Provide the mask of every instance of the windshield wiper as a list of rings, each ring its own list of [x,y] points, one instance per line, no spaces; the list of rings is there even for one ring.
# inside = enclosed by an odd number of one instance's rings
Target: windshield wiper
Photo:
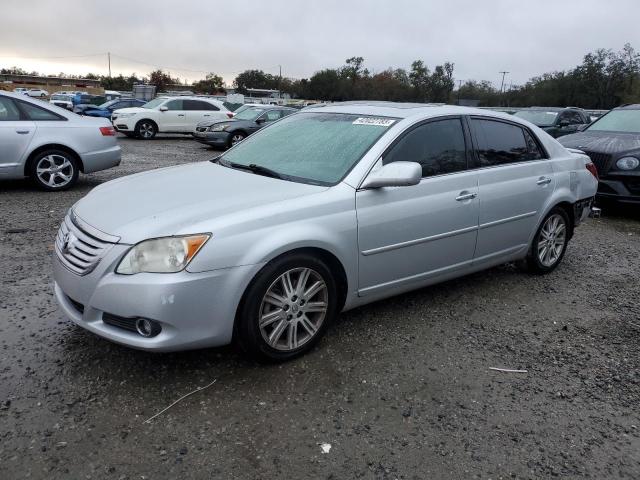
[[[289,177],[267,167],[255,164],[251,164],[247,165],[231,162],[224,160],[220,157],[218,157],[211,160],[211,162],[219,164],[230,168],[249,171],[256,174],[270,177],[285,180],[289,179]]]

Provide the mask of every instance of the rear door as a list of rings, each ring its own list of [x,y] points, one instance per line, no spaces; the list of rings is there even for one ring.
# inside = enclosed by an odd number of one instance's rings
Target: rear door
[[[219,107],[209,102],[198,100],[184,100],[184,105],[187,112],[187,118],[189,126],[189,131],[194,131],[197,124],[203,121],[210,120],[222,120],[228,118],[225,113],[221,111]]]
[[[529,239],[540,220],[543,210],[555,188],[554,172],[544,150],[531,131],[517,124],[493,118],[473,117],[469,120],[475,147],[475,160],[478,174],[479,224],[477,244],[474,262],[490,262],[497,258],[506,257],[527,248]]]
[[[471,264],[476,241],[478,219],[477,172],[468,168],[468,155],[469,137],[460,117],[449,117],[426,122],[412,128],[397,140],[382,157],[383,164],[399,161],[414,161],[422,164],[423,177],[420,183],[414,186],[361,190],[356,193],[356,203],[358,223],[359,263],[359,294],[362,296],[444,275],[453,270],[462,269]]]
[[[23,157],[35,133],[35,123],[25,118],[14,100],[5,96],[0,96],[0,176],[7,175],[14,175],[21,170]]]

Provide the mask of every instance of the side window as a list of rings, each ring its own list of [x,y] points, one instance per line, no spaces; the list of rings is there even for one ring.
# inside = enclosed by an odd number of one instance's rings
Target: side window
[[[470,124],[477,142],[477,152],[481,167],[495,166],[544,158],[535,140],[530,133],[518,126],[498,121],[491,120],[471,119]]]
[[[465,140],[461,120],[456,118],[434,121],[416,127],[399,140],[383,158],[383,163],[386,164],[397,161],[413,161],[421,164],[423,177],[445,174],[465,170],[467,165]]]
[[[568,117],[570,124],[580,124],[584,123],[583,117],[582,116],[579,112],[575,111],[576,112],[570,112],[568,116]]]
[[[0,121],[15,121],[20,120],[20,113],[15,103],[12,99],[5,97],[0,97]]]
[[[170,111],[177,111],[184,110],[183,105],[183,100],[179,99],[175,100],[173,100],[166,103],[165,105],[168,109]]]
[[[20,107],[26,115],[28,119],[35,121],[56,121],[65,120],[64,118],[54,113],[35,105],[25,102],[20,102]]]
[[[282,110],[281,113],[281,117],[284,118],[284,117],[289,115],[293,113],[295,111],[291,110]]]
[[[184,100],[184,110],[195,111],[218,111],[219,108],[212,104],[207,102],[196,100]]]
[[[269,122],[277,120],[281,118],[281,115],[279,110],[270,110],[266,112],[266,116],[267,122]]]

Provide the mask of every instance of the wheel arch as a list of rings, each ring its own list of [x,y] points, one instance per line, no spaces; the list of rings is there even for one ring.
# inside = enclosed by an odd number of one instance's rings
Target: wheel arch
[[[24,173],[23,171],[25,177],[29,176],[29,172],[31,168],[32,162],[35,160],[36,156],[45,151],[50,150],[59,150],[64,151],[73,156],[76,161],[78,162],[79,170],[84,173],[84,165],[82,159],[78,153],[74,149],[62,144],[51,143],[43,145],[36,148],[30,153],[24,166]]]
[[[156,129],[156,133],[159,133],[159,126],[157,122],[154,119],[150,118],[143,118],[139,120],[136,123],[134,127],[134,131],[136,131],[141,122],[147,121],[150,122],[154,125]]]

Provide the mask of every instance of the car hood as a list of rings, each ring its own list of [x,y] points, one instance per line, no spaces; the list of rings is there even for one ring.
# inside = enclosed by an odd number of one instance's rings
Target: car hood
[[[238,126],[242,124],[253,123],[253,121],[241,120],[231,118],[224,120],[208,120],[200,122],[196,125],[199,127],[209,127],[215,124],[223,123],[228,124],[232,124]]]
[[[129,108],[124,108],[115,110],[114,112],[121,113],[135,113],[146,112],[155,111],[154,109],[150,109],[139,107],[127,107]]]
[[[194,164],[164,168],[141,173],[110,181],[96,188],[73,206],[74,213],[87,223],[101,231],[121,238],[121,243],[133,244],[145,239],[173,235],[207,232],[212,230],[215,221],[227,216],[246,212],[251,209],[263,207],[295,198],[324,191],[328,188],[282,180],[233,169],[209,162],[200,162]]]
[[[565,136],[557,139],[564,147],[574,148],[588,152],[604,153],[609,154],[619,154],[640,151],[640,134],[588,131],[578,133]]]

